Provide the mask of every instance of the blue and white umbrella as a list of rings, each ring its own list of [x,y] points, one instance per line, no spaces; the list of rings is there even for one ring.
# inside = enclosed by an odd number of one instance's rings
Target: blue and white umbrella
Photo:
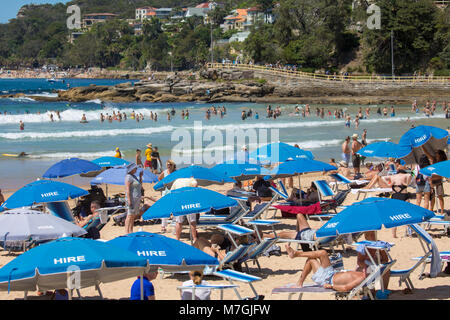
[[[66,236],[78,237],[87,233],[84,229],[72,223],[53,215],[29,209],[12,209],[14,210],[9,210],[0,215],[0,241],[4,246],[4,242],[8,240],[15,241],[21,241],[32,240],[38,242],[53,240]]]
[[[135,254],[148,260],[148,265],[160,267],[166,270],[175,270],[179,271],[192,270],[198,270],[208,266],[218,266],[219,262],[217,259],[190,245],[188,245],[180,241],[157,234],[145,232],[137,232],[130,234],[120,236],[107,242],[107,243],[127,250]]]
[[[409,155],[412,151],[409,146],[401,146],[395,143],[381,141],[383,142],[376,142],[368,145],[357,152],[360,155],[366,157],[391,158],[395,158],[396,159],[405,157]]]
[[[77,288],[82,288],[129,278],[142,275],[147,268],[147,260],[128,251],[99,241],[88,239],[67,237],[40,245],[22,254],[4,266],[0,270],[0,290],[17,291],[26,291],[63,289],[68,287],[68,281],[72,276]]]
[[[171,215],[176,216],[182,216],[190,214],[208,212],[212,209],[222,209],[239,205],[237,201],[219,193],[211,190],[195,187],[185,187],[180,189],[172,190],[155,203],[143,214],[142,218],[146,220],[164,218],[169,218]]]
[[[282,142],[278,142],[276,143],[272,143],[261,147],[250,153],[249,158],[251,159],[255,159],[262,163],[274,163],[284,162],[290,159],[292,160],[303,159],[314,159],[314,155],[309,151],[303,150]]]
[[[420,170],[421,173],[425,175],[430,176],[434,174],[437,175],[450,179],[450,160],[445,161],[439,162],[421,169]]]
[[[119,158],[108,156],[104,156],[106,157],[102,157],[92,160],[92,162],[100,166],[101,167],[111,167],[128,165],[130,162],[126,160]]]
[[[337,170],[337,168],[327,163],[315,160],[305,159],[299,159],[297,160],[287,161],[282,163],[270,171],[268,175],[265,179],[267,180],[271,179],[284,178],[288,177],[295,176],[305,173],[319,172],[323,172]]]
[[[447,147],[447,145],[449,134],[446,130],[436,127],[422,125],[411,129],[404,134],[400,139],[398,144],[402,147],[408,147],[412,149],[412,152],[408,155],[402,158],[409,164],[414,163],[418,163],[419,159],[424,153],[422,148],[426,149],[428,153],[433,154],[438,150],[445,150]]]
[[[38,180],[24,186],[9,197],[0,207],[0,211],[7,209],[13,209],[23,207],[31,206],[35,204],[62,201],[79,197],[89,194],[87,191],[75,186],[61,182],[49,180]]]
[[[215,166],[212,169],[224,175],[237,181],[240,181],[253,179],[258,176],[263,176],[267,175],[269,171],[261,166],[256,164],[246,163],[223,163]]]
[[[106,170],[101,173],[90,181],[91,185],[105,184],[120,185],[125,185],[125,179],[127,172],[127,168],[122,166],[114,167]],[[143,169],[139,167],[135,175],[137,178],[143,170],[143,174],[142,181],[144,183],[153,183],[158,181],[158,176],[154,174],[147,170]]]
[[[232,183],[236,181],[228,177],[223,174],[212,169],[206,168],[199,166],[192,165],[188,167],[182,168],[177,170],[165,177],[156,184],[153,188],[157,191],[163,190],[165,188],[170,188],[175,180],[182,178],[195,178],[199,186],[206,186],[214,184]]]
[[[51,166],[43,175],[44,178],[50,178],[48,179],[57,178],[61,178],[70,176],[78,174],[88,173],[89,172],[98,171],[102,169],[100,166],[90,161],[77,158],[72,158],[68,159],[62,160]]]
[[[316,232],[316,236],[320,238],[323,237],[336,236],[340,234],[348,234],[352,233],[379,230],[383,227],[390,228],[424,222],[435,216],[433,212],[419,206],[401,200],[386,198],[378,198],[372,197],[353,204],[340,212],[326,223]]]

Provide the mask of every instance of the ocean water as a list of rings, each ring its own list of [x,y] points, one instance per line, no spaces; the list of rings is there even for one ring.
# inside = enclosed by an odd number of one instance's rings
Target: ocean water
[[[232,153],[240,150],[244,142],[251,150],[268,142],[281,141],[292,144],[298,144],[303,149],[312,151],[316,159],[327,161],[331,158],[341,159],[340,147],[345,137],[357,133],[361,136],[363,129],[368,129],[368,142],[383,141],[398,142],[400,136],[411,127],[413,121],[415,125],[424,124],[447,128],[448,120],[444,117],[440,100],[435,116],[427,117],[421,113],[411,113],[411,105],[395,106],[396,116],[390,117],[390,108],[388,117],[377,116],[376,110],[384,105],[361,106],[357,105],[311,105],[312,116],[305,118],[295,115],[295,104],[272,104],[273,108],[280,106],[283,114],[277,119],[266,118],[266,104],[246,103],[222,103],[218,104],[196,103],[110,103],[97,100],[80,103],[56,102],[37,102],[32,97],[23,99],[0,99],[0,154],[17,154],[25,151],[29,156],[25,158],[17,158],[0,156],[0,189],[17,188],[40,177],[55,162],[72,156],[90,160],[103,156],[113,156],[116,147],[120,148],[125,159],[134,161],[137,147],[144,152],[146,144],[150,142],[159,148],[163,163],[168,158],[178,157],[180,167],[192,163],[208,165],[227,159]],[[0,92],[13,90],[40,95],[51,95],[51,85],[45,80],[19,80],[0,80]],[[337,108],[346,110],[354,117],[359,107],[370,107],[370,117],[360,121],[359,129],[344,127],[344,119],[336,119],[332,116],[319,117],[315,115],[315,107],[322,107],[332,112]],[[127,121],[100,122],[100,113],[111,114],[118,111],[127,113]],[[115,80],[77,80],[67,79],[71,86],[95,84],[112,84],[122,82]],[[227,114],[223,117],[212,115],[208,121],[204,112],[213,105],[227,107]],[[144,114],[145,120],[137,122],[129,117],[132,111]],[[77,177],[65,179],[74,183],[88,183],[89,179]],[[241,111],[253,109],[253,117],[242,120]],[[166,114],[173,108],[177,112],[169,122]],[[188,109],[190,114],[189,120],[182,119],[181,112]],[[149,119],[150,112],[159,114],[157,123]],[[228,138],[229,133],[234,133],[242,140]],[[19,120],[24,122],[26,130],[19,130]],[[79,123],[84,113],[89,123]],[[56,109],[60,111],[61,121],[55,114]],[[54,122],[50,122],[50,113],[54,116]],[[254,117],[256,111],[259,115],[259,120]],[[246,133],[248,139],[241,139]],[[182,154],[176,153],[182,149]]]

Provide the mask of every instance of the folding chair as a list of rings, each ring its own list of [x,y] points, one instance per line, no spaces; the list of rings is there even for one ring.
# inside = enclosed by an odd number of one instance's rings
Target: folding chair
[[[240,261],[251,248],[253,245],[246,244],[242,244],[237,247],[232,251],[228,252],[224,258],[220,262],[218,269],[222,269],[227,266],[231,266],[232,268],[232,264],[233,264]]]
[[[259,300],[260,296],[256,291],[253,285],[253,282],[261,281],[263,279],[262,278],[233,270],[226,269],[228,270],[216,271],[212,274],[219,277],[220,277],[230,282],[231,285],[234,285],[233,281],[244,282],[242,283],[247,283],[250,287],[255,296],[252,300]],[[241,296],[236,288],[234,290],[239,300],[242,300]]]
[[[326,210],[319,214],[313,215],[309,215],[306,217],[310,218],[319,219],[319,221],[323,221],[324,218],[330,218],[334,217],[337,212],[335,207],[331,209],[333,209],[335,213],[333,214],[329,213],[329,209],[326,208],[331,205],[334,200],[335,199],[333,199],[336,194],[334,192],[325,180],[319,180],[312,182],[316,185],[318,192],[320,205]],[[332,198],[328,200],[323,199],[327,197],[328,197]]]

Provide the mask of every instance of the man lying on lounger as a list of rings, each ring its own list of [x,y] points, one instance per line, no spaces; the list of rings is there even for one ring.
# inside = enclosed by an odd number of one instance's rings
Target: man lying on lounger
[[[367,276],[365,272],[355,271],[338,272],[331,265],[330,260],[326,251],[322,250],[308,252],[296,251],[287,244],[286,249],[290,258],[301,257],[306,257],[307,259],[301,275],[296,284],[298,287],[302,287],[305,280],[309,273],[314,272],[312,279],[315,283],[327,289],[332,289],[341,292],[348,292],[360,284]]]
[[[275,234],[272,232],[267,232],[262,235],[265,238],[271,238],[278,237],[282,239],[290,239],[310,241],[316,241],[316,229],[311,229],[311,228],[303,214],[297,214],[297,227],[298,231],[290,230],[283,231],[279,231]],[[306,244],[301,244],[302,250],[307,251],[313,250]]]

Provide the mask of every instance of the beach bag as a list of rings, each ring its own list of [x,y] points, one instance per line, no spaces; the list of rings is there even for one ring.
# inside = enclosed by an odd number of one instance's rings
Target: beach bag
[[[419,175],[418,173],[415,180],[417,185],[420,186],[424,186],[426,183],[426,181],[423,175],[424,174],[419,173]]]

